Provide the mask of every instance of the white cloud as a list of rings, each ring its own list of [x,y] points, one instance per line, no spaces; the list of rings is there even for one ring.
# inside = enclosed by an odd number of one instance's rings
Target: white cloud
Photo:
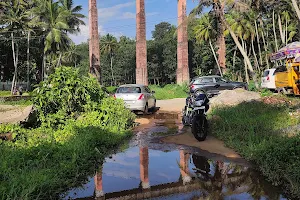
[[[160,14],[157,12],[153,12],[149,13],[146,13],[146,16],[154,16]]]
[[[135,19],[136,18],[136,14],[131,12],[125,12],[125,14],[124,12],[120,18],[121,19]]]
[[[99,8],[98,11],[99,22],[105,22],[117,16],[120,16],[120,13],[123,8],[126,8],[131,7],[135,5],[135,2],[133,1],[131,2],[129,2],[121,4],[116,5],[111,7],[103,8]]]
[[[70,37],[73,41],[75,44],[79,44],[83,42],[87,42],[87,41],[89,38],[89,24],[90,23],[86,22],[86,25],[80,25],[80,31],[81,29],[80,33],[79,33],[75,35],[76,34],[71,34]],[[106,34],[106,31],[104,31],[103,26],[99,25],[98,26],[98,30],[99,34],[104,35],[102,34]]]

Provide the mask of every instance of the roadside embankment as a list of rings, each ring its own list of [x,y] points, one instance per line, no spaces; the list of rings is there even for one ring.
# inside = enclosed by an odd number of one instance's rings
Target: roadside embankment
[[[257,167],[267,179],[275,185],[280,185],[290,195],[292,199],[300,199],[300,129],[296,130],[293,135],[284,134],[284,130],[291,126],[297,126],[300,121],[299,116],[291,114],[298,109],[300,102],[296,100],[292,103],[284,98],[272,97],[272,99],[268,98],[262,99],[258,101],[245,102],[235,106],[214,108],[210,116],[212,123],[212,134],[216,137],[224,141],[227,146],[234,149],[245,158],[255,163]]]

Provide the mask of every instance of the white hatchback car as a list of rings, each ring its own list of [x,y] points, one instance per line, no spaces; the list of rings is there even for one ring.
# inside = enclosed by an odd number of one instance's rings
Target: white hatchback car
[[[156,97],[155,99],[154,95],[155,92],[150,90],[147,86],[143,85],[133,84],[126,84],[128,85],[123,85],[118,88],[114,96],[116,98],[123,99],[127,107],[132,111],[141,111],[145,113],[147,113],[149,109],[155,109],[156,107]]]
[[[272,69],[267,69],[265,70],[261,79],[261,88],[265,88],[267,89],[274,90],[276,89],[275,78],[276,68],[270,68]]]

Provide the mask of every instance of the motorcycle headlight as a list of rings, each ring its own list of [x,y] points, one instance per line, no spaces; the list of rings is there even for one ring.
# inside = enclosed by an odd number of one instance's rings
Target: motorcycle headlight
[[[202,105],[204,102],[204,100],[199,100],[195,101],[194,105],[195,103],[195,106],[202,106]]]

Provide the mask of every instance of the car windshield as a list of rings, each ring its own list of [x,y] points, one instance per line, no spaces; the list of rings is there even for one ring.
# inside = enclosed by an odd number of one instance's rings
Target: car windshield
[[[122,87],[118,88],[118,89],[116,93],[141,93],[141,88],[139,87]]]

